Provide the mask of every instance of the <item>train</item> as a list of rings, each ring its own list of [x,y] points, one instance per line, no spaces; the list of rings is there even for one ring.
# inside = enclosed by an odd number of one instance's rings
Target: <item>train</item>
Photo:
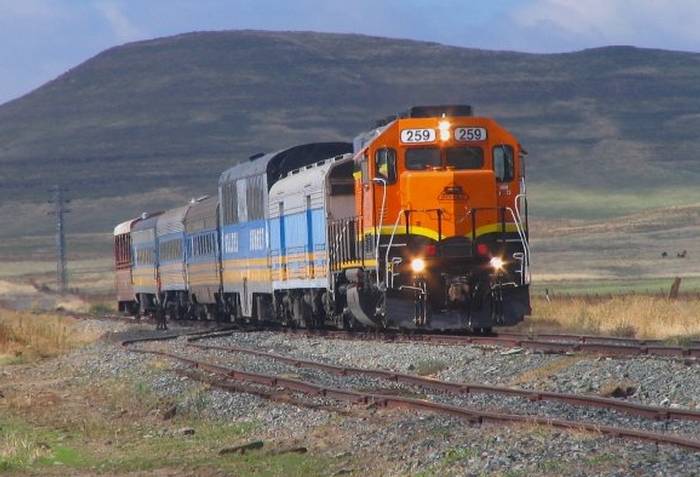
[[[141,214],[114,227],[117,302],[120,311],[141,316],[161,311],[173,320],[189,319],[268,324],[307,328],[443,330],[487,332],[496,326],[513,326],[530,314],[530,262],[528,208],[525,177],[525,150],[516,137],[492,118],[475,116],[470,105],[413,106],[407,112],[387,118],[348,142],[305,143],[267,154],[256,154],[222,172],[215,196],[203,196],[171,210]]]

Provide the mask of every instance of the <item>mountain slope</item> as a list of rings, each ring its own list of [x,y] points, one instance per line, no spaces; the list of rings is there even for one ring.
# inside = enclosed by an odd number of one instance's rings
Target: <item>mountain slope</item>
[[[563,187],[627,190],[692,185],[700,178],[700,163],[695,154],[700,145],[700,54],[612,47],[566,54],[542,55],[475,50],[422,42],[337,34],[243,31],[186,34],[129,44],[107,50],[25,96],[0,107],[0,215],[14,211],[16,204],[38,204],[45,199],[47,186],[61,182],[86,202],[100,196],[106,208],[86,210],[79,221],[79,230],[98,231],[122,217],[133,215],[148,207],[136,198],[153,195],[154,191],[171,191],[153,198],[160,207],[172,204],[173,189],[183,196],[213,191],[220,171],[256,152],[268,151],[306,141],[347,139],[373,125],[375,119],[417,104],[460,102],[474,105],[476,113],[494,117],[515,132],[529,151],[529,178],[535,184],[563,183]],[[11,218],[2,217],[1,235],[40,231],[25,218],[20,229]]]

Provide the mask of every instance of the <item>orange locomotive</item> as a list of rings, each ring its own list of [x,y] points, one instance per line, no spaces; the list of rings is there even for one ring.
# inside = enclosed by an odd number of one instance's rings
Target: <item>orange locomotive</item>
[[[523,159],[526,153],[515,137],[491,118],[473,117],[469,105],[413,107],[408,114],[388,121],[371,131],[357,137],[354,142],[355,218],[341,226],[329,223],[330,265],[336,279],[336,289],[343,291],[351,317],[367,326],[452,329],[490,330],[492,326],[515,324],[530,312],[528,231]]]

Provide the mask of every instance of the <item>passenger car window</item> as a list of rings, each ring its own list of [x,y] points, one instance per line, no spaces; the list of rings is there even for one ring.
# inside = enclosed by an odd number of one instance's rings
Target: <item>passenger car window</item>
[[[515,171],[514,162],[514,157],[513,148],[508,145],[500,145],[493,148],[493,167],[494,173],[498,182],[508,182],[513,180]]]
[[[446,149],[446,162],[447,166],[451,166],[457,169],[482,169],[484,161],[483,156],[483,151],[481,147],[455,147]]]
[[[249,221],[260,220],[265,219],[265,198],[266,190],[264,186],[264,175],[256,175],[248,178],[246,188],[247,216]]]
[[[237,192],[236,181],[224,183],[221,189],[222,193],[222,199],[223,217],[224,225],[226,225],[238,223],[238,217]]]
[[[237,218],[240,223],[246,222],[248,221],[247,194],[247,179],[238,179],[236,183],[237,193]]]
[[[375,157],[376,175],[379,178],[383,178],[390,184],[396,182],[396,150],[384,148],[376,151]]]
[[[441,163],[440,150],[436,148],[408,148],[405,153],[405,160],[406,168],[410,170],[423,170],[430,167],[440,167]]]

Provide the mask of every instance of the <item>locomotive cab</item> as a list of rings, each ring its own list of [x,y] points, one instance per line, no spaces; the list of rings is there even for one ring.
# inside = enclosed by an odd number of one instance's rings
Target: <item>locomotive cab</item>
[[[527,241],[527,213],[522,162],[524,153],[516,138],[492,119],[473,117],[469,106],[414,107],[406,117],[397,118],[355,139],[355,199],[356,221],[361,224],[362,266],[347,265],[343,278],[349,280],[348,307],[357,321],[372,326],[381,326],[489,329],[493,326],[515,324],[529,312],[529,251]]]

